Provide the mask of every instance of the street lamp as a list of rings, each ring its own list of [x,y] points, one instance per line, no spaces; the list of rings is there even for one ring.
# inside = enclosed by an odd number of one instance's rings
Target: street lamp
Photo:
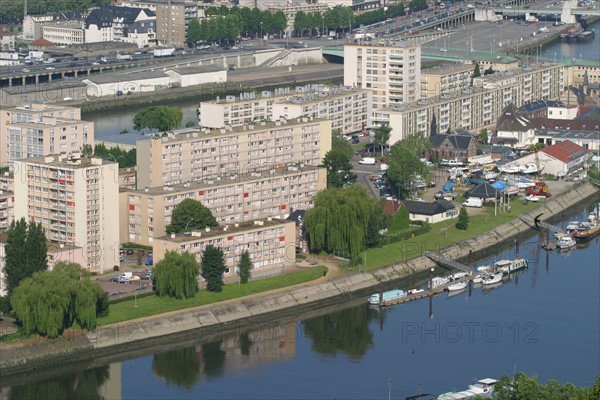
[[[261,20],[260,25],[261,41],[261,45],[265,44],[264,43],[263,38],[262,27],[263,29],[263,23]]]

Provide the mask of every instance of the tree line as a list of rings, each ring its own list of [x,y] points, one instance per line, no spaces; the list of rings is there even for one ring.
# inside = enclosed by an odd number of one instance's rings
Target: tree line
[[[111,0],[27,0],[27,12],[30,15],[65,12],[83,12],[92,7],[98,7],[111,4]],[[25,0],[0,0],[0,23],[4,24],[9,23],[21,23],[23,19],[24,4]]]
[[[115,147],[107,148],[103,143],[97,143],[92,149],[92,146],[88,144],[84,145],[81,152],[83,157],[98,157],[110,161],[118,162],[119,168],[126,168],[135,166],[137,162],[136,157],[138,156],[135,148],[128,150],[121,149],[120,147]]]

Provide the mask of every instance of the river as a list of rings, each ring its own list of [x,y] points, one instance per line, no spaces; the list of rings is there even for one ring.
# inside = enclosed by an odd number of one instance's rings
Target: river
[[[521,255],[529,260],[529,269],[494,289],[486,290],[475,287],[453,296],[444,293],[431,299],[432,318],[428,299],[424,299],[382,310],[369,308],[362,299],[345,302],[321,316],[283,323],[277,321],[208,342],[187,343],[165,340],[166,349],[150,350],[146,355],[91,369],[68,373],[55,378],[33,381],[3,391],[8,399],[99,398],[100,394],[110,399],[323,399],[327,398],[360,399],[399,399],[422,392],[436,394],[454,390],[463,390],[476,379],[495,378],[518,371],[537,376],[544,382],[549,379],[589,386],[600,372],[600,267],[600,241],[597,237],[584,248],[577,248],[569,252],[546,252],[538,248],[538,236],[531,236],[520,245]],[[510,248],[476,265],[514,256],[515,249]],[[584,219],[589,211],[583,210],[576,218]],[[35,374],[52,373],[51,369],[39,370]],[[566,217],[561,223],[565,224],[574,217]]]
[[[600,61],[600,19],[587,27],[587,29],[593,29],[595,32],[595,37],[591,40],[587,42],[582,42],[570,43],[563,41],[557,40],[543,47],[542,56],[546,59],[559,61],[563,59],[580,59]]]

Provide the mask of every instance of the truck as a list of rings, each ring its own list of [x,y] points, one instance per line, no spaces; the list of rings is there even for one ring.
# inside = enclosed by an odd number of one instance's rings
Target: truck
[[[481,208],[483,205],[483,199],[479,198],[471,197],[469,198],[468,198],[466,202],[463,203],[463,206],[468,207],[472,207]]]
[[[372,157],[364,157],[366,158],[362,158],[359,162],[359,164],[364,165],[375,165],[376,163],[376,159]]]
[[[132,56],[128,54],[117,54],[116,58],[120,61],[132,60]]]
[[[173,56],[175,52],[175,48],[163,48],[159,49],[154,49],[153,52],[154,57],[166,57]]]

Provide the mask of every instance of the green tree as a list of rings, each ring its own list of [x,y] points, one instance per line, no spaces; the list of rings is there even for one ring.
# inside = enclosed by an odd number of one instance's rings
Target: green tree
[[[484,144],[487,145],[489,140],[487,128],[483,128],[480,132],[480,136]]]
[[[365,246],[369,248],[378,246],[381,239],[380,231],[388,227],[389,223],[389,217],[385,213],[381,204],[379,203],[374,206],[374,207],[368,222],[367,230],[365,238]]]
[[[60,335],[66,329],[72,326],[75,322],[84,329],[95,329],[96,325],[97,311],[101,302],[100,294],[105,292],[97,283],[92,283],[89,278],[91,274],[87,271],[82,269],[78,264],[58,262],[52,272],[40,271],[25,279],[15,288],[10,300],[15,314],[26,332],[30,333],[35,332],[52,338]]]
[[[457,223],[455,225],[456,228],[460,230],[466,230],[468,227],[469,217],[466,209],[464,206],[460,209]]]
[[[474,71],[472,75],[473,78],[481,77],[481,73],[479,63],[476,62],[475,64]]]
[[[133,119],[134,129],[140,131],[146,128],[152,129],[156,129],[159,131],[165,131],[178,128],[181,126],[183,115],[181,109],[175,107],[161,106],[152,106],[143,109],[138,112]]]
[[[93,147],[89,144],[85,144],[82,146],[81,153],[82,157],[84,157],[88,158],[93,156]]]
[[[356,185],[341,189],[334,188],[319,192],[314,199],[314,207],[305,213],[305,227],[309,240],[311,250],[316,252],[321,251],[336,252],[353,258],[363,250],[365,245],[365,238],[371,217],[376,204],[364,188]]]
[[[383,149],[385,145],[388,145],[388,142],[390,138],[390,135],[392,128],[387,125],[383,125],[375,129],[374,134],[375,134],[373,142],[381,146],[381,155],[383,158]]]
[[[216,220],[211,211],[199,202],[195,200],[188,198],[179,203],[172,212],[171,223],[166,228],[167,233],[182,233],[188,231],[203,229],[206,227],[213,227],[218,225]]]
[[[185,128],[189,128],[194,127],[196,126],[196,122],[192,121],[188,121],[187,123],[186,121]]]
[[[34,222],[27,224],[24,218],[12,222],[7,232],[5,248],[5,267],[4,271],[6,278],[7,288],[7,292],[10,297],[13,290],[26,278],[31,276],[36,272],[46,270],[47,262],[47,244],[45,234],[41,225]]]
[[[352,166],[351,161],[353,153],[353,149],[350,143],[341,136],[341,134],[335,134],[332,139],[332,146],[331,150],[327,152],[324,158],[323,163],[327,170],[327,186],[332,187],[341,188],[355,182],[356,180],[356,175],[351,172]]]
[[[180,254],[174,251],[167,251],[163,260],[157,263],[153,270],[153,279],[156,284],[156,294],[161,297],[167,296],[179,299],[193,298],[198,290],[197,281],[200,268],[194,256],[187,252]]]
[[[287,27],[287,18],[284,12],[280,10],[274,14],[273,19],[273,28],[280,31],[285,32],[285,31]]]
[[[223,284],[223,277],[225,270],[224,254],[222,249],[209,244],[204,250],[202,254],[202,277],[207,281],[207,291],[221,292]]]
[[[241,255],[238,265],[240,277],[240,283],[244,284],[248,283],[253,265],[252,261],[248,250],[244,250]]]
[[[194,47],[197,42],[201,40],[201,29],[199,20],[196,18],[192,18],[194,19],[191,19],[188,25],[187,32],[187,40],[193,43]]]
[[[402,205],[394,215],[390,224],[390,229],[395,230],[400,230],[408,228],[410,224],[410,215],[408,210],[406,206]]]
[[[512,380],[505,375],[500,378],[495,386],[493,399],[502,400],[518,400],[522,399],[533,400],[590,400],[600,398],[596,395],[600,394],[600,376],[597,377],[593,387],[576,387],[570,383],[561,384],[554,380],[550,380],[545,384],[540,384],[536,376],[531,377],[521,372],[517,372]]]
[[[94,156],[110,161],[118,162],[120,168],[125,168],[135,166],[137,161],[137,153],[135,148],[131,149],[128,151],[124,150],[117,146],[115,147],[107,148],[104,144],[100,143],[94,146]]]

